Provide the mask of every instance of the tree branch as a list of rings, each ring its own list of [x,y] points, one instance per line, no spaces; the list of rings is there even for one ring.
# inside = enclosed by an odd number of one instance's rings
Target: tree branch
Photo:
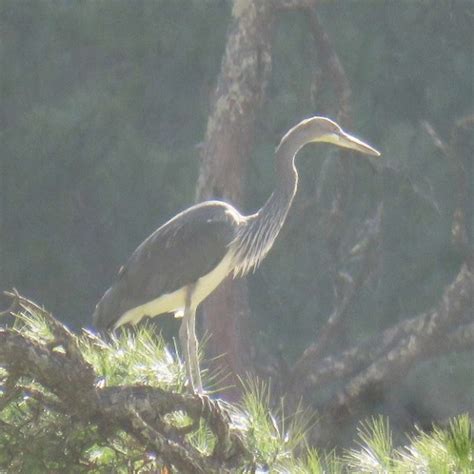
[[[336,120],[341,123],[347,126],[351,126],[351,90],[349,81],[338,55],[330,40],[328,35],[319,19],[317,12],[318,1],[314,0],[311,2],[304,2],[310,4],[307,9],[310,28],[315,44],[321,69],[326,79],[324,82],[330,84],[334,91],[335,97],[337,101],[336,113]]]
[[[435,147],[439,149],[452,167],[456,184],[456,206],[453,212],[451,230],[451,241],[456,248],[461,251],[467,263],[471,269],[474,268],[474,249],[472,240],[474,229],[472,222],[472,198],[474,195],[474,188],[472,184],[467,178],[470,174],[468,169],[472,169],[471,156],[463,156],[460,151],[462,142],[462,133],[471,131],[474,127],[474,115],[469,115],[456,121],[451,130],[449,141],[444,141],[428,121],[421,121],[422,127],[431,139]]]
[[[383,206],[381,203],[377,209],[373,218],[367,220],[365,224],[365,231],[358,244],[353,247],[350,253],[353,255],[358,254],[362,261],[362,268],[354,280],[349,276],[345,274],[341,274],[341,279],[344,285],[342,299],[336,294],[335,302],[335,308],[328,320],[319,333],[316,341],[305,350],[292,369],[291,385],[293,385],[295,380],[304,380],[309,367],[313,361],[320,359],[345,318],[349,307],[358,291],[366,282],[374,270],[376,257],[377,259],[376,251],[379,247],[380,233]]]
[[[0,365],[8,374],[3,384],[3,395],[0,399],[0,411],[22,394],[32,397],[44,408],[53,408],[55,412],[79,420],[83,423],[96,425],[109,435],[120,429],[136,439],[143,447],[144,452],[152,448],[168,464],[173,465],[182,473],[225,473],[243,462],[251,462],[251,456],[244,445],[241,433],[234,428],[229,411],[223,404],[204,396],[179,394],[148,386],[126,386],[102,387],[96,384],[97,377],[93,369],[83,358],[76,336],[71,337],[69,330],[45,311],[29,300],[20,297],[21,305],[33,314],[41,314],[55,334],[62,337],[67,350],[58,350],[58,345],[31,338],[15,329],[0,329]],[[212,453],[207,455],[200,452],[187,441],[186,436],[191,431],[173,426],[166,416],[175,412],[184,412],[192,421],[191,426],[197,428],[202,420],[207,423],[216,440]],[[45,394],[33,388],[20,385],[19,381],[25,377],[33,380],[54,395]]]
[[[323,413],[327,414],[325,420],[318,426],[315,437],[320,442],[329,439],[336,425],[357,412],[362,401],[369,391],[375,391],[388,381],[393,382],[402,378],[415,363],[441,353],[464,349],[472,346],[474,338],[472,323],[463,324],[467,312],[471,312],[474,301],[474,276],[464,264],[454,282],[446,289],[438,306],[427,313],[402,323],[385,331],[381,337],[382,341],[371,350],[370,344],[364,344],[361,349],[354,349],[343,354],[341,358],[333,360],[332,365],[339,377],[354,374],[336,394],[327,405],[321,408]],[[320,368],[320,373],[308,376],[312,384],[326,382],[329,374]],[[463,344],[455,348],[449,344],[456,341]],[[457,328],[449,332],[449,326]]]
[[[71,414],[82,419],[88,419],[92,414],[97,401],[94,389],[95,375],[89,365],[85,363],[78,363],[76,358],[48,347],[26,337],[14,330],[0,328],[0,365],[6,368],[10,375],[19,378],[23,376],[31,377],[47,388],[62,401],[70,403]]]

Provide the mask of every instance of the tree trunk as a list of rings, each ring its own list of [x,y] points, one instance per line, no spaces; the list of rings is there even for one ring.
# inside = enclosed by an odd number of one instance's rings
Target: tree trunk
[[[215,198],[227,201],[238,207],[243,201],[246,170],[255,135],[257,117],[263,101],[271,69],[271,43],[272,15],[269,2],[265,0],[235,0],[232,13],[233,18],[228,34],[226,48],[208,122],[196,195],[197,201]],[[221,374],[226,377],[224,384],[236,386],[227,393],[227,398],[234,399],[238,397],[239,392],[237,375],[245,371],[248,346],[243,336],[246,321],[249,317],[248,295],[245,280],[233,280],[230,276],[202,305],[204,331],[210,338],[207,346],[209,358],[220,356],[216,363]]]

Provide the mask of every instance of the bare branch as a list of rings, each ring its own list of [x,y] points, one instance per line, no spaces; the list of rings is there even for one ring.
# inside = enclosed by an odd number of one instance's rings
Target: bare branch
[[[470,189],[471,185],[467,178],[466,165],[461,155],[459,147],[462,131],[474,128],[474,116],[470,115],[457,120],[452,128],[449,141],[443,140],[430,123],[426,120],[421,122],[422,127],[431,139],[435,147],[439,149],[450,164],[454,167],[453,171],[456,182],[457,202],[453,213],[451,229],[451,239],[453,244],[464,253],[466,260],[469,265],[474,265],[474,258],[472,246],[468,230],[470,226],[466,221],[469,217],[472,204],[472,196],[474,192]]]
[[[470,330],[465,336],[461,336],[459,331],[467,310],[471,312],[474,301],[474,276],[467,267],[463,266],[455,281],[446,289],[438,307],[400,327],[391,328],[392,334],[385,334],[386,340],[382,336],[384,351],[376,357],[370,356],[363,369],[353,376],[335,396],[328,405],[323,408],[323,412],[327,413],[327,418],[318,428],[316,437],[320,440],[330,437],[331,427],[356,412],[361,402],[368,392],[376,390],[389,380],[393,382],[402,378],[415,363],[439,352],[442,346],[447,351],[457,350],[447,344],[445,339],[450,327],[458,328],[451,332],[451,342],[462,340],[464,347],[472,342],[472,329],[470,324],[461,328]],[[380,353],[380,347],[373,352]],[[340,365],[339,372],[343,372]],[[398,337],[393,339],[395,333]]]
[[[352,94],[349,81],[346,74],[343,66],[317,14],[317,1],[312,1],[308,7],[308,16],[311,33],[314,39],[320,66],[326,79],[324,82],[330,84],[334,91],[335,97],[337,101],[337,111],[336,120],[341,123],[347,126],[351,124],[351,107],[350,103]]]
[[[325,385],[333,381],[346,378],[372,364],[398,344],[413,334],[422,334],[429,325],[433,312],[428,312],[403,321],[385,330],[380,334],[362,343],[335,356],[328,356],[321,360],[311,358],[306,361],[306,378],[301,382],[309,387]],[[424,354],[427,358],[434,355],[439,355],[453,351],[463,351],[470,347],[472,332],[471,324],[463,324],[463,321],[459,321],[459,325],[442,336],[444,337],[434,345],[428,345]],[[463,276],[457,285],[466,285],[466,291],[472,291],[469,287],[469,278]],[[472,308],[467,307],[464,312],[472,312]]]

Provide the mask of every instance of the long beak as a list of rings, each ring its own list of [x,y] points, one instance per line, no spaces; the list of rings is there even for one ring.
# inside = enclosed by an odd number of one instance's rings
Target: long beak
[[[377,157],[381,156],[381,153],[369,145],[365,143],[359,139],[341,130],[339,134],[335,135],[339,138],[338,139],[336,144],[342,147],[352,149],[365,154]]]

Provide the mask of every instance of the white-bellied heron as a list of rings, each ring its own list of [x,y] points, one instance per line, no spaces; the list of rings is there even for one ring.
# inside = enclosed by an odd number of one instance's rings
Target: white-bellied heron
[[[153,317],[165,313],[173,313],[184,316],[179,333],[188,377],[192,390],[203,391],[197,354],[198,344],[195,332],[195,312],[199,304],[231,273],[242,276],[258,266],[272,246],[284,222],[297,189],[298,175],[294,163],[296,154],[304,145],[314,142],[325,142],[373,156],[380,156],[379,152],[367,144],[342,130],[339,125],[325,117],[313,117],[302,121],[285,134],[276,150],[275,159],[277,186],[260,211],[246,216],[241,214],[230,204],[220,201],[206,201],[188,208],[171,219],[156,230],[134,251],[126,264],[120,269],[117,280],[106,292],[96,307],[93,319],[97,328],[116,328],[127,323],[136,324],[145,316]]]

